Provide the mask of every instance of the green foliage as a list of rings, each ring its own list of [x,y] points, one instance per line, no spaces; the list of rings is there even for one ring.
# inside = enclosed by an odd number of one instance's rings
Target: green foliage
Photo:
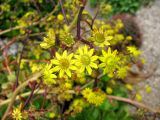
[[[75,116],[69,118],[69,120],[100,120],[98,119],[103,120],[121,120],[119,119],[124,120],[134,120],[134,118],[130,116],[129,112],[128,111],[128,107],[124,104],[120,102],[113,101],[112,103],[110,102],[108,101],[110,100],[105,100],[103,104],[101,106],[97,107],[93,107],[91,106],[86,108],[80,113]]]
[[[114,15],[120,13],[129,13],[134,14],[140,7],[144,5],[148,5],[149,3],[153,1],[154,0],[90,0],[90,4],[92,7],[96,7],[96,5],[101,4],[110,4],[112,7],[112,12],[109,14]]]
[[[2,30],[9,29],[9,28],[21,25],[23,21],[24,22],[37,21],[39,19],[43,17],[48,13],[52,11],[54,9],[55,5],[57,2],[57,0],[54,0],[54,2],[43,0],[39,1],[21,0],[1,0],[0,11],[0,30]],[[16,36],[22,33],[20,30],[14,30],[10,32],[5,34],[5,35],[3,36],[12,38],[10,37]],[[44,29],[42,25],[41,26],[37,25],[39,26],[29,27],[28,27],[33,33],[41,31],[44,31]],[[34,16],[30,17],[26,16],[29,15],[29,13],[33,13],[33,15]],[[27,18],[25,18],[25,16],[29,17]],[[24,28],[23,30],[25,31]],[[38,13],[37,11],[38,9]]]

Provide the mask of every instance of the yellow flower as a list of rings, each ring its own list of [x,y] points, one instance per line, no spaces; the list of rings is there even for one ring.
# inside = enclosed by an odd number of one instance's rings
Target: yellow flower
[[[85,46],[79,48],[77,52],[77,55],[75,55],[76,61],[77,71],[84,72],[85,70],[85,68],[90,76],[92,72],[92,69],[90,68],[94,68],[97,69],[98,67],[96,63],[95,62],[98,58],[98,56],[93,55],[94,51],[94,49],[92,49],[88,50],[88,48],[85,44]]]
[[[82,92],[82,96],[83,94],[84,98],[87,98],[89,94],[90,95],[92,92],[93,91],[89,88],[85,88]]]
[[[110,81],[112,85],[116,85],[116,81],[114,80],[112,80]]]
[[[117,25],[114,27],[118,30],[124,27],[124,25],[122,21],[122,20],[119,19],[117,20],[115,25]]]
[[[64,20],[64,16],[62,14],[58,14],[57,18],[59,21],[63,21]]]
[[[100,91],[94,92],[89,88],[85,88],[82,92],[83,97],[87,100],[88,103],[93,104],[97,106],[101,105],[105,99],[106,98],[105,94]]]
[[[65,86],[67,89],[71,89],[72,88],[72,84],[68,82],[67,83],[66,81]]]
[[[55,40],[56,38],[55,33],[53,29],[49,29],[49,31],[47,33],[47,37],[44,37],[44,41],[40,43],[40,46],[45,49],[47,49],[53,46],[54,44],[55,46]]]
[[[120,59],[118,55],[117,57],[117,51],[116,50],[113,52],[111,52],[111,48],[108,48],[108,50],[106,53],[103,49],[102,51],[102,55],[104,56],[100,57],[99,58],[102,63],[98,66],[101,68],[103,68],[103,74],[107,74],[106,73],[110,76],[112,76],[114,71],[116,70],[114,69],[118,68],[118,66]]]
[[[126,40],[131,41],[133,39],[132,36],[128,36],[127,35]]]
[[[125,86],[128,90],[132,91],[133,90],[133,86],[130,84],[126,84]]]
[[[134,46],[128,46],[127,49],[129,53],[136,57],[140,55],[140,51]]]
[[[124,78],[126,77],[127,73],[127,68],[129,67],[120,67],[119,69],[118,67],[117,75],[118,77],[123,79]]]
[[[45,84],[49,85],[54,84],[56,84],[55,78],[57,78],[57,77],[54,73],[53,75],[54,69],[53,67],[52,69],[52,64],[48,64],[44,67],[43,71],[42,75],[43,73],[43,79]]]
[[[113,91],[111,87],[107,87],[106,90],[106,91],[108,94],[112,94]]]
[[[142,101],[142,97],[138,92],[135,97],[136,100],[138,101]]]
[[[60,54],[56,52],[56,58],[52,60],[51,61],[53,65],[54,63],[55,67],[53,68],[54,70],[54,72],[59,72],[59,77],[62,78],[65,74],[65,72],[67,76],[71,77],[71,70],[76,70],[76,67],[74,66],[75,62],[75,60],[73,60],[73,53],[69,54],[68,55],[66,49],[61,56]]]
[[[113,36],[107,34],[107,31],[103,28],[105,27],[102,27],[98,28],[94,28],[92,32],[91,31],[91,35],[90,40],[93,41],[93,42],[95,45],[103,48],[104,47],[110,45],[109,40],[112,40],[113,38]]]
[[[48,117],[53,119],[55,117],[55,113],[54,112],[50,112],[48,116],[50,116]]]
[[[95,104],[97,106],[101,105],[104,101],[106,99],[106,95],[104,93],[100,92],[96,92],[94,93],[96,96],[93,104]]]
[[[18,120],[22,120],[22,114],[20,108],[15,108],[12,113],[12,115],[13,119]]]
[[[59,37],[62,43],[70,47],[70,46],[74,44],[74,39],[73,35],[66,30],[65,32],[65,30],[61,30],[60,32],[60,36]]]
[[[150,93],[152,90],[150,86],[148,85],[145,86],[145,91],[148,93]]]
[[[86,105],[84,100],[82,99],[77,98],[79,99],[74,99],[69,108],[69,111],[74,111],[74,113],[80,113]]]

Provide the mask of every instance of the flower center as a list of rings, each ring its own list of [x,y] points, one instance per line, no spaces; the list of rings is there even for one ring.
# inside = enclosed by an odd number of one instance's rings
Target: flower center
[[[96,42],[101,43],[103,43],[105,40],[104,34],[102,33],[97,33],[96,36],[95,40],[96,38]]]
[[[70,45],[71,44],[73,43],[73,37],[71,35],[67,35],[69,36],[66,36],[65,41],[65,43]]]
[[[90,64],[90,57],[87,55],[82,55],[81,58],[82,65],[83,64],[86,66]]]
[[[60,66],[62,69],[66,69],[69,68],[70,63],[69,63],[68,59],[64,59],[66,58],[60,60]]]

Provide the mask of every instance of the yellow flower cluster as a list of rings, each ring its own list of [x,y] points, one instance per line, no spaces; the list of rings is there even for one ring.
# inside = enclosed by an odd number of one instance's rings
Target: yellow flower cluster
[[[18,120],[22,120],[23,116],[22,118],[22,113],[20,109],[20,107],[16,108],[15,107],[12,113],[12,115],[13,119]]]
[[[54,30],[53,29],[49,29],[47,33],[47,37],[44,37],[44,41],[40,43],[40,46],[45,49],[47,49],[53,46],[54,45],[55,45],[56,36]]]
[[[75,55],[73,54],[74,53],[68,54],[66,50],[64,51],[62,55],[61,55],[58,53],[56,53],[56,58],[51,60],[52,63],[55,67],[53,69],[54,72],[59,72],[59,76],[61,79],[64,75],[68,75],[66,76],[71,77],[72,74],[70,74],[74,71],[80,72],[81,73],[85,72],[85,70],[87,71],[89,75],[92,73],[92,69],[90,68],[94,68],[97,69],[98,67],[95,61],[98,59],[98,56],[93,55],[94,51],[94,49],[90,49],[90,51],[87,46],[82,46],[84,47],[80,47],[77,51]]]
[[[101,5],[100,3],[100,11],[103,13],[101,14],[106,13],[110,13],[112,10],[112,6],[110,4],[106,4],[102,3]]]
[[[69,111],[73,111],[72,115],[73,114],[76,114],[82,112],[83,109],[86,105],[85,101],[82,99],[74,99],[74,100],[70,106],[69,109],[68,113]]]
[[[85,88],[82,92],[83,97],[88,101],[86,102],[90,102],[89,103],[94,105],[97,106],[101,105],[104,101],[106,99],[106,95],[103,93],[99,91],[97,91],[93,92],[90,88]]]
[[[139,56],[141,52],[134,46],[128,46],[127,49],[129,53],[135,57],[138,57]]]
[[[64,78],[68,77],[74,79],[75,76],[77,77],[75,79],[79,79],[82,83],[85,82],[85,74],[91,75],[93,70],[99,69],[98,68],[103,70],[103,74],[107,74],[109,77],[113,77],[114,76],[120,78],[125,78],[127,74],[128,66],[125,66],[125,60],[121,58],[116,50],[113,51],[112,52],[110,46],[107,51],[102,50],[102,56],[98,56],[94,55],[94,49],[89,49],[89,47],[85,45],[80,47],[79,47],[74,54],[72,53],[67,53],[66,49],[62,54],[61,54],[57,52],[55,53],[55,57],[51,60],[51,64],[46,65],[46,67],[44,67],[43,74],[43,76],[45,84],[56,84],[56,80],[55,79],[57,78],[57,74],[59,78]],[[100,61],[100,63],[98,63],[98,58]]]

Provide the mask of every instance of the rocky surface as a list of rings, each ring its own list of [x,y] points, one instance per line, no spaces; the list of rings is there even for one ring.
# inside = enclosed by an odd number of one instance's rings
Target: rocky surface
[[[143,53],[142,54],[144,57],[146,61],[146,65],[145,67],[146,69],[150,69],[152,65],[156,65],[157,69],[156,70],[151,77],[135,86],[137,87],[135,88],[141,88],[148,84],[151,86],[152,90],[152,92],[150,93],[146,93],[144,89],[140,90],[140,92],[143,98],[144,103],[145,103],[155,108],[159,108],[160,110],[160,0],[155,0],[155,2],[150,6],[143,8],[142,8],[136,13],[137,21],[141,29],[141,31],[143,35],[143,43],[141,49]]]

